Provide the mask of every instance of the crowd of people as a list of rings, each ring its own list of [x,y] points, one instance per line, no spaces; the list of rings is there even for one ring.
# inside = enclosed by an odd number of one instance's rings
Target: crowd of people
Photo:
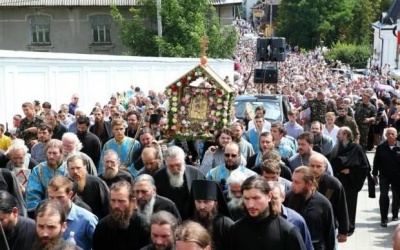
[[[230,125],[214,133],[214,141],[198,141],[173,139],[166,133],[168,122],[166,115],[168,104],[164,94],[150,91],[147,95],[136,86],[125,93],[113,93],[105,106],[98,102],[89,114],[79,106],[79,94],[73,94],[69,104],[64,104],[57,110],[48,102],[33,101],[21,104],[24,116],[14,115],[12,127],[0,125],[0,219],[5,237],[0,237],[1,249],[131,249],[218,249],[337,249],[339,243],[346,242],[356,229],[356,215],[358,194],[368,178],[371,198],[375,195],[374,186],[379,184],[380,194],[379,203],[382,227],[387,227],[390,201],[389,192],[393,193],[392,221],[398,220],[400,184],[399,172],[397,166],[400,162],[400,144],[398,140],[400,101],[395,95],[400,85],[378,67],[371,68],[372,74],[355,79],[330,71],[331,63],[324,60],[321,48],[305,53],[289,48],[285,62],[280,63],[279,81],[276,85],[260,87],[253,83],[252,72],[258,65],[254,62],[255,40],[245,35],[254,33],[246,22],[236,22],[241,38],[235,53],[235,81],[225,80],[238,93],[275,92],[287,96],[291,105],[287,113],[288,119],[285,123],[271,123],[265,119],[267,111],[262,105],[254,109],[254,117],[248,114],[245,120],[237,120],[234,116]],[[374,165],[370,166],[365,152],[375,150]]]

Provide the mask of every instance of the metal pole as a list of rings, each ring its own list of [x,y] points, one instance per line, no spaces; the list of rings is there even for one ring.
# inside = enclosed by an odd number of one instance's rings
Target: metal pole
[[[157,10],[157,25],[158,35],[161,39],[162,37],[162,25],[161,8],[161,0],[157,0],[156,2]],[[161,52],[159,49],[159,57],[161,57]]]
[[[270,36],[272,37],[273,36],[273,32],[271,31],[273,31],[272,26],[272,12],[273,8],[272,7],[273,2],[274,1],[270,0]]]

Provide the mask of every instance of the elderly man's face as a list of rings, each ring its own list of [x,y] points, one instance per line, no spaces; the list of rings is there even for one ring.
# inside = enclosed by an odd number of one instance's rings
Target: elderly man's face
[[[134,187],[135,196],[138,203],[145,204],[149,203],[152,198],[156,193],[155,188],[151,186],[151,185],[149,182],[145,181],[136,181]]]
[[[183,167],[184,163],[185,164],[183,160],[178,157],[170,157],[166,158],[166,165],[172,174],[176,175],[180,173],[182,171]]]
[[[76,151],[76,143],[75,141],[70,139],[71,138],[64,138],[62,141],[63,155],[65,156],[70,154],[71,153]]]
[[[25,155],[25,153],[24,150],[20,149],[18,150],[13,150],[10,154],[10,160],[12,164],[16,167],[23,167],[26,153]]]

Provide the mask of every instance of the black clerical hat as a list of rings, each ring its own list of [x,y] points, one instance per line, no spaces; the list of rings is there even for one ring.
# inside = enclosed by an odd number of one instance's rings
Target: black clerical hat
[[[158,124],[161,118],[161,115],[157,114],[151,114],[150,117],[150,124]]]
[[[193,198],[195,200],[213,200],[217,201],[218,199],[218,189],[220,189],[218,184],[214,181],[204,180],[195,180],[192,182]]]
[[[193,200],[193,204],[195,200],[213,200],[218,202],[218,209],[219,213],[230,218],[232,218],[231,214],[228,208],[227,203],[223,194],[222,190],[220,186],[216,181],[208,180],[195,180],[192,182],[191,193],[191,197]]]

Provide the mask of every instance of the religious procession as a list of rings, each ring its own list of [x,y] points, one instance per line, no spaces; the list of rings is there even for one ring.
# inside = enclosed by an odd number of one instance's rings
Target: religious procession
[[[236,25],[240,38],[234,57],[234,80],[217,75],[207,62],[205,44],[200,64],[167,86],[164,92],[149,91],[146,95],[139,86],[132,86],[127,96],[112,92],[106,103],[98,102],[88,114],[80,106],[80,93],[73,94],[69,102],[56,108],[45,100],[28,100],[20,106],[24,115],[14,114],[12,126],[0,124],[0,218],[1,222],[0,249],[83,249],[87,250],[206,249],[210,250],[283,249],[337,249],[355,233],[358,194],[367,181],[370,197],[375,198],[375,188],[379,185],[380,227],[387,227],[389,220],[398,221],[400,178],[398,167],[400,161],[400,145],[398,139],[400,124],[400,84],[388,74],[389,70],[372,65],[367,74],[355,79],[331,70],[332,66],[346,70],[350,67],[325,60],[321,45],[312,51],[301,52],[297,46],[285,45],[286,59],[279,63],[278,82],[274,84],[258,84],[253,81],[254,69],[259,66],[255,60],[257,41],[248,37],[259,37],[248,22],[237,20]],[[244,96],[270,96],[260,101],[238,100]],[[375,151],[372,166],[365,153]],[[393,200],[389,217],[390,196]],[[266,100],[274,100],[272,107]]]

